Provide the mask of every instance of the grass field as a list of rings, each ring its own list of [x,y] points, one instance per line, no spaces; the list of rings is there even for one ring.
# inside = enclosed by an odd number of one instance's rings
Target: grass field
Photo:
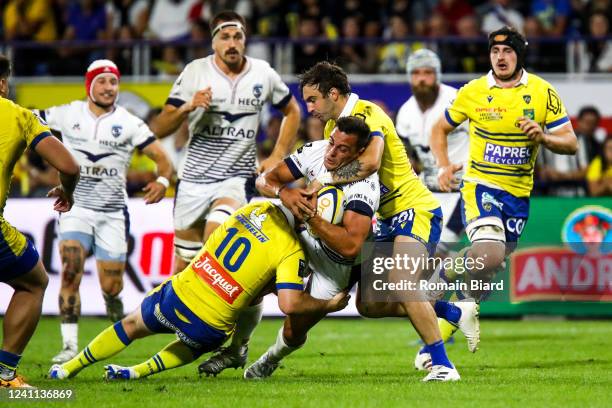
[[[72,401],[36,403],[0,401],[0,406],[149,407],[254,407],[273,406],[294,407],[427,406],[446,407],[477,406],[496,407],[519,406],[525,407],[544,406],[612,406],[612,323],[605,321],[483,321],[481,350],[473,355],[469,353],[461,336],[448,349],[451,358],[459,369],[463,381],[456,383],[420,383],[423,373],[412,369],[416,336],[412,328],[404,321],[388,319],[384,320],[328,319],[314,329],[306,346],[288,358],[272,378],[262,382],[248,382],[242,379],[240,370],[230,370],[215,378],[198,378],[197,363],[136,382],[105,383],[102,379],[103,368],[100,363],[85,370],[76,378],[60,383],[45,378],[52,357],[61,345],[58,319],[45,318],[41,322],[23,358],[20,370],[38,388],[71,388],[77,397]],[[127,365],[142,361],[163,347],[172,337],[167,334],[136,341],[122,353],[110,360],[115,363]],[[252,340],[249,361],[255,360],[274,339],[281,322],[278,318],[263,321]],[[80,346],[84,347],[90,339],[109,324],[106,320],[89,318],[80,322]]]

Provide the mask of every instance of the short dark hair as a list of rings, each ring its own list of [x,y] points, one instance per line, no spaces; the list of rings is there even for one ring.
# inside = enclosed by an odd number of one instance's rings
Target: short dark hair
[[[311,86],[316,87],[323,96],[326,96],[332,88],[336,88],[341,95],[347,95],[351,93],[351,89],[348,80],[347,74],[338,66],[327,61],[323,61],[316,64],[299,76],[300,82],[300,90],[302,93],[305,86]]]
[[[239,14],[232,10],[222,10],[215,15],[212,19],[210,23],[210,29],[211,33],[218,24],[222,22],[237,21],[241,23],[245,30],[247,29],[245,19]]]
[[[584,115],[591,114],[595,115],[597,117],[597,121],[599,121],[601,117],[601,115],[599,111],[596,107],[591,105],[589,105],[582,107],[579,111],[578,115],[578,119],[582,119]]]
[[[365,147],[369,143],[370,139],[370,129],[366,122],[362,118],[354,116],[346,116],[339,118],[336,122],[336,126],[338,130],[344,133],[353,135],[357,136],[357,146],[358,150]]]
[[[0,79],[4,79],[8,78],[11,74],[11,64],[9,59],[5,56],[1,54],[0,55]]]

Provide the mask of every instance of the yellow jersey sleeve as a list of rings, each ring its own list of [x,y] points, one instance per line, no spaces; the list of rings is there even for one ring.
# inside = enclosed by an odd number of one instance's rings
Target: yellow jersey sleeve
[[[445,110],[445,117],[448,123],[454,127],[457,127],[466,120],[468,119],[469,106],[469,101],[466,95],[470,93],[469,89],[473,86],[471,81],[459,89],[455,98],[452,102],[450,106]]]
[[[276,274],[276,289],[288,289],[303,290],[304,285],[303,278],[305,276],[306,266],[305,254],[301,248],[282,259],[277,267]]]
[[[19,106],[21,119],[23,136],[28,146],[33,150],[39,142],[44,138],[52,135],[49,127],[43,119],[31,111]]]
[[[552,85],[546,83],[548,86],[546,93],[547,100],[545,122],[545,126],[548,131],[553,131],[562,126],[570,121],[565,107],[561,99]]]

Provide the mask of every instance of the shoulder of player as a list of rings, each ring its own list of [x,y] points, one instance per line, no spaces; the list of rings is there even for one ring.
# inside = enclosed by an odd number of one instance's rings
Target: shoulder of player
[[[528,86],[546,88],[550,88],[554,90],[555,90],[554,86],[552,84],[541,77],[535,74],[528,72],[527,75],[527,82]]]
[[[367,124],[371,126],[372,122],[383,122],[388,121],[392,126],[393,122],[391,119],[384,111],[384,110],[374,103],[370,101],[360,99],[358,100],[352,113],[355,116],[363,116]]]
[[[320,152],[326,148],[324,147],[328,144],[328,140],[318,140],[316,141],[309,142],[303,145],[296,150],[297,153],[305,155],[305,156],[320,155]]]
[[[449,85],[442,83],[440,85],[440,94],[441,96],[445,96],[449,95],[454,96],[458,93],[458,89]]]
[[[416,106],[416,100],[414,96],[411,96],[410,98],[403,103],[400,107],[398,111],[397,118],[399,120],[401,115],[402,116],[406,114],[409,114],[412,109]]]
[[[484,88],[488,89],[487,76],[485,75],[478,78],[473,79],[461,87],[458,91],[459,94],[466,92],[464,91],[469,91],[474,90],[474,88]]]
[[[273,69],[270,64],[266,61],[262,59],[251,57],[246,57],[249,64],[250,64],[251,68],[252,69],[269,70],[273,70]]]

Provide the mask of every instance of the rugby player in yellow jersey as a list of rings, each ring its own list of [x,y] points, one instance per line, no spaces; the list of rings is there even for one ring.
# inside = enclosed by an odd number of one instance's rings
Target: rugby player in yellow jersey
[[[59,171],[61,184],[50,191],[47,196],[57,198],[54,205],[54,211],[66,212],[71,209],[73,202],[73,192],[79,178],[79,165],[60,141],[53,137],[47,125],[33,113],[7,99],[9,90],[10,62],[5,56],[0,55],[0,133],[0,281],[12,287],[14,291],[3,320],[2,346],[0,350],[0,387],[16,388],[21,387],[30,387],[16,371],[23,352],[37,325],[41,312],[44,293],[48,282],[47,273],[32,242],[4,219],[3,214],[14,166],[26,148],[33,149],[51,165]]]
[[[98,335],[73,359],[61,365],[53,365],[49,372],[50,378],[63,379],[74,376],[84,368],[112,356],[126,348],[133,340],[158,333],[176,333],[178,338],[145,362],[131,367],[123,367],[112,364],[105,366],[105,379],[136,379],[190,363],[202,354],[217,349],[233,331],[238,314],[249,305],[253,299],[261,295],[265,287],[275,280],[279,306],[286,315],[296,315],[308,313],[327,313],[343,309],[348,304],[349,296],[345,291],[328,300],[315,299],[303,290],[303,277],[306,267],[305,256],[289,219],[293,218],[287,210],[270,202],[259,202],[240,208],[211,234],[205,245],[183,271],[167,280],[151,291],[136,310]]]
[[[370,128],[372,139],[363,153],[354,161],[340,168],[317,177],[320,185],[347,183],[362,179],[375,172],[379,175],[381,191],[376,242],[394,242],[394,257],[406,255],[417,258],[425,259],[433,254],[441,233],[442,215],[439,203],[414,172],[407,157],[404,147],[395,130],[393,121],[376,105],[360,98],[352,92],[347,77],[341,68],[328,62],[319,62],[304,73],[300,79],[300,88],[309,113],[325,123],[324,137],[328,140],[339,117],[353,116],[362,117]],[[478,333],[469,329],[467,322],[475,320],[476,307],[464,313],[457,306],[444,302],[437,303],[435,312],[431,304],[425,301],[406,300],[399,302],[367,302],[362,299],[358,304],[359,312],[366,317],[408,317],[433,357],[432,374],[424,380],[456,380],[460,377],[447,357],[438,327],[436,316],[453,319],[460,325],[469,342],[478,342]],[[305,189],[284,200],[295,215],[300,211],[301,200],[313,192]],[[396,277],[407,271],[394,271]],[[422,270],[411,271],[418,277]]]
[[[462,217],[471,246],[461,256],[482,260],[483,268],[466,272],[466,279],[478,278],[488,282],[503,264],[505,257],[514,249],[527,221],[529,208],[529,198],[533,183],[533,171],[540,145],[558,154],[574,154],[577,149],[577,141],[564,105],[552,85],[523,68],[527,41],[513,28],[505,27],[489,34],[489,56],[492,69],[488,74],[470,82],[460,89],[454,101],[434,126],[431,136],[431,148],[440,169],[438,181],[442,190],[447,191],[458,187],[458,181],[453,175],[463,167],[455,162],[456,158],[448,157],[447,136],[455,128],[469,118],[470,149],[468,163],[460,189],[463,208]],[[439,280],[450,281],[457,279],[457,274],[450,270],[440,272]],[[472,293],[477,302],[482,294]]]

